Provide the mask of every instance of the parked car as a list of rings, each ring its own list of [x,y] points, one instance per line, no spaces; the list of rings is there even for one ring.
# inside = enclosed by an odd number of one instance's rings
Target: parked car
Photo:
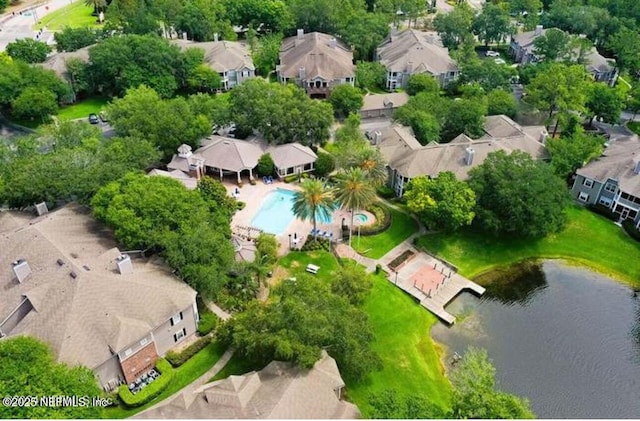
[[[99,124],[99,120],[98,116],[94,113],[90,113],[88,119],[90,123],[91,124]]]
[[[502,65],[506,64],[506,61],[500,58],[496,58],[495,60],[494,58],[494,62],[497,64]]]
[[[107,122],[109,121],[107,116],[105,112],[103,111],[102,111],[98,113],[100,120],[103,122]]]
[[[500,57],[500,53],[495,51],[487,51],[486,54],[487,57]]]

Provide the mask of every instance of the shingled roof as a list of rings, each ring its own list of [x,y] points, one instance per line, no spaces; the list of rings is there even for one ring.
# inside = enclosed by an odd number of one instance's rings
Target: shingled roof
[[[191,48],[197,48],[204,51],[204,60],[210,67],[218,72],[233,70],[239,71],[246,68],[252,70],[256,70],[248,49],[244,43],[231,41],[196,42],[178,39],[170,41],[183,50]]]
[[[155,419],[215,418],[234,419],[350,419],[359,418],[360,414],[356,406],[339,399],[338,393],[345,386],[335,361],[323,351],[322,357],[311,370],[302,370],[288,363],[274,361],[258,372],[251,372],[241,376],[231,376],[226,379],[211,383],[203,387],[197,392],[184,392],[175,399],[138,415],[134,418]]]
[[[390,35],[377,49],[377,57],[387,70],[393,72],[426,73],[437,75],[458,70],[457,64],[450,56],[447,48],[443,46],[437,32],[423,32],[412,29],[408,29],[398,33]]]
[[[541,136],[546,134],[545,126],[536,126],[522,127],[506,116],[487,116],[484,127],[485,135],[479,139],[472,139],[463,134],[457,137],[449,143],[420,145],[407,128],[396,125],[381,130],[382,136],[379,145],[380,151],[390,167],[398,171],[400,175],[409,178],[425,175],[434,177],[444,171],[451,171],[460,179],[468,179],[468,171],[483,162],[489,153],[499,150],[503,150],[509,153],[515,150],[525,151],[535,159],[544,159],[547,155],[544,146],[541,142]],[[466,152],[469,147],[474,151],[473,161],[470,166],[465,162]]]
[[[67,62],[71,59],[77,58],[86,64],[89,60],[89,50],[93,45],[78,49],[78,50],[70,52],[62,52],[53,54],[47,58],[44,62],[38,65],[45,69],[52,70],[60,77],[67,79],[69,78],[67,67]]]
[[[94,369],[118,352],[194,302],[196,291],[174,277],[163,263],[158,260],[133,259],[133,273],[121,275],[117,270],[115,260],[121,253],[116,247],[110,231],[93,219],[88,209],[72,204],[18,226],[15,222],[21,218],[6,217],[10,212],[0,212],[0,254],[0,320],[4,320],[26,297],[34,307],[9,334],[34,336],[50,345],[57,359],[72,365],[81,364]],[[33,272],[19,284],[12,271],[12,261],[25,258]]]
[[[355,76],[355,66],[353,62],[353,53],[343,42],[327,34],[317,32],[313,32],[286,38],[283,42],[280,49],[280,64],[277,68],[279,74],[287,78],[299,78],[300,68],[304,69],[306,79],[312,79],[319,77],[325,80],[332,80]]]

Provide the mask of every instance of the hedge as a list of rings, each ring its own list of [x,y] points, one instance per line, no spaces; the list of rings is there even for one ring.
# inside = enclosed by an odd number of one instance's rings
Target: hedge
[[[395,191],[387,185],[383,185],[376,188],[377,194],[381,197],[387,199],[391,199],[396,197]]]
[[[130,408],[133,408],[141,406],[151,401],[163,392],[168,386],[174,376],[174,371],[170,364],[164,359],[159,359],[156,363],[156,368],[161,375],[149,385],[134,395],[128,388],[126,384],[120,386],[118,390],[118,394],[121,402],[126,406]]]
[[[283,180],[285,183],[289,183],[297,181],[299,177],[297,174],[292,174],[294,175],[285,176],[283,179]]]
[[[360,236],[369,236],[381,233],[389,228],[392,222],[392,218],[389,209],[384,206],[378,205],[372,205],[366,209],[375,216],[376,220],[373,224],[360,227]]]
[[[637,241],[640,241],[640,231],[636,228],[634,223],[631,219],[626,219],[622,222],[622,226],[624,229],[631,237]]]
[[[300,250],[303,251],[308,251],[323,250],[330,251],[330,240],[325,238],[319,237],[314,238],[310,234]]]
[[[594,212],[614,221],[618,221],[619,217],[612,210],[607,207],[603,205],[599,204],[595,204],[593,205],[588,205],[588,209]]]
[[[199,335],[204,336],[208,334],[216,327],[217,323],[217,316],[210,312],[205,312],[200,314],[200,318],[197,329]]]
[[[212,338],[210,336],[206,336],[199,339],[190,345],[180,352],[171,351],[167,352],[165,357],[168,362],[175,368],[179,367],[187,361],[192,357],[198,352],[204,348],[211,342]]]

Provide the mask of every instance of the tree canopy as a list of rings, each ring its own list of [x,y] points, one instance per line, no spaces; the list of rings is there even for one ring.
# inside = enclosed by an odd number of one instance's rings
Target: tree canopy
[[[570,202],[569,194],[564,181],[554,174],[550,166],[543,162],[534,160],[525,152],[515,151],[508,155],[503,151],[497,151],[489,154],[483,163],[469,172],[469,184],[475,193],[477,201],[476,212],[476,220],[481,228],[496,235],[509,235],[521,237],[542,237],[561,230],[567,222],[565,210]]]
[[[27,63],[40,63],[45,61],[47,56],[51,49],[46,43],[35,40],[31,38],[23,38],[9,43],[6,47],[6,51],[12,58],[21,60]]]
[[[546,147],[551,157],[551,165],[556,175],[566,180],[579,168],[587,164],[589,161],[598,157],[602,154],[604,147],[604,140],[602,137],[584,133],[580,131],[569,137],[565,137],[546,140]]]
[[[3,368],[0,372],[0,392],[4,396],[36,396],[40,397],[55,396],[86,396],[90,398],[103,396],[102,392],[98,386],[94,373],[88,368],[81,366],[70,367],[61,363],[56,363],[49,347],[36,339],[24,335],[0,340],[0,364]],[[68,419],[101,418],[101,407],[92,405],[82,406],[59,406],[51,407],[36,405],[27,406],[23,405],[10,406],[5,404],[0,407],[0,416],[4,419],[19,418],[26,419],[49,418]]]
[[[343,84],[332,89],[329,97],[329,101],[331,104],[336,115],[344,116],[345,117],[352,113],[358,113],[363,105],[363,93],[357,88],[347,84]]]
[[[472,26],[473,33],[487,46],[491,43],[501,43],[509,36],[512,31],[508,10],[501,6],[493,3],[485,3],[480,14],[474,18]]]

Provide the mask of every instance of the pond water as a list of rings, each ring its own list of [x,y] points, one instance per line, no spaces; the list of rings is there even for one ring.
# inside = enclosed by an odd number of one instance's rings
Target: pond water
[[[458,316],[458,323],[450,328],[442,324],[435,325],[431,333],[435,340],[446,345],[450,355],[456,352],[462,354],[469,345],[485,348],[496,367],[498,387],[503,390],[529,399],[533,410],[539,418],[640,418],[640,300],[629,287],[584,269],[566,266],[556,261],[546,261],[541,266],[531,265],[517,274],[506,275],[490,284],[484,296],[480,299],[470,294],[462,294],[447,307],[448,311]]]

